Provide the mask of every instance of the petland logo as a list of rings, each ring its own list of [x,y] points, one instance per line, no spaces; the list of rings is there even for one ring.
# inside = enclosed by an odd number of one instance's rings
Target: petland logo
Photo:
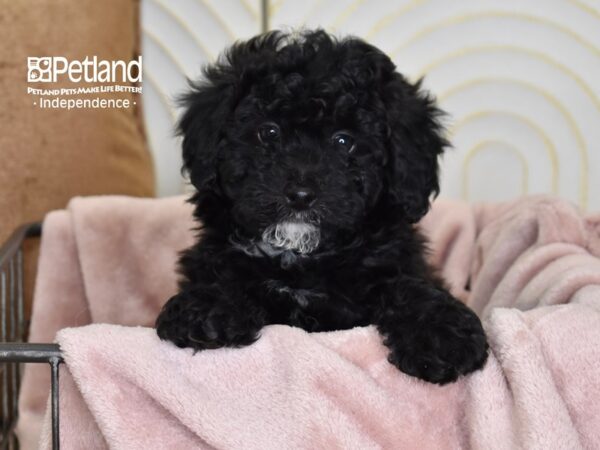
[[[82,61],[75,60],[71,61],[64,57],[57,56],[51,57],[28,57],[28,82],[37,83],[57,82],[60,78],[67,77],[71,82],[106,83],[138,83],[142,81],[142,55],[136,60],[132,60],[127,63],[121,60],[110,61],[100,60],[95,56],[91,58],[87,57]]]
[[[130,108],[137,105],[137,96],[142,94],[142,57],[129,61],[116,60],[112,61],[100,60],[95,56],[87,57],[83,60],[69,60],[65,57],[57,56],[49,57],[27,57],[28,79],[27,93],[33,97],[32,104],[42,109],[65,109],[69,110],[82,109]],[[59,81],[69,81],[77,85],[62,85],[49,86],[44,83],[55,83]]]

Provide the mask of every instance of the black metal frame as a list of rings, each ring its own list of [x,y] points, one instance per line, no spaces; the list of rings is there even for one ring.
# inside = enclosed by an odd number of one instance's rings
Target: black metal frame
[[[15,427],[18,417],[18,399],[21,377],[21,363],[49,363],[51,370],[51,394],[52,440],[53,449],[59,449],[59,366],[63,359],[58,345],[45,343],[39,344],[24,342],[27,330],[24,315],[23,276],[23,243],[27,238],[40,236],[42,228],[40,223],[31,223],[18,228],[0,248],[0,295],[1,299],[0,320],[0,358],[1,370],[0,374],[2,402],[0,409],[0,448],[5,449],[20,448],[15,432]]]

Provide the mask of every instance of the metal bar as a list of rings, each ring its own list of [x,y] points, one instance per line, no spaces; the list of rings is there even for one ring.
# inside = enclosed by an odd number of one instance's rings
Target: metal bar
[[[16,342],[16,308],[17,297],[16,274],[15,266],[16,260],[16,253],[8,265],[9,283],[9,292],[7,308],[7,342]]]
[[[40,237],[42,232],[42,222],[32,222],[25,225],[25,238],[34,237]]]
[[[17,252],[20,248],[26,233],[26,229],[23,227],[21,227],[16,230],[13,233],[0,249],[0,267],[4,267],[12,258]]]
[[[3,364],[1,369],[2,373],[2,416],[1,414],[3,429],[9,421],[8,398],[8,370],[9,368],[7,364]]]
[[[269,29],[269,0],[262,0],[261,3],[261,30],[263,33],[268,31]]]
[[[7,262],[16,254],[21,247],[23,240],[28,237],[39,237],[41,234],[42,224],[38,222],[24,225],[16,229],[8,239],[0,248],[0,268],[4,267]]]
[[[14,430],[18,416],[18,397],[20,386],[21,362],[43,362],[51,364],[53,372],[52,381],[58,383],[58,366],[62,360],[58,346],[50,344],[37,345],[33,344],[23,344],[26,330],[24,313],[23,258],[23,241],[29,237],[37,237],[41,235],[42,223],[32,223],[21,226],[14,231],[7,241],[0,246],[0,341],[0,383],[2,398],[0,402],[0,449],[19,449],[19,443]],[[58,400],[58,385],[52,387],[56,393],[55,404]],[[55,414],[57,418],[58,409]]]
[[[0,343],[0,362],[25,363],[50,363],[52,359],[56,359],[61,362],[63,361],[61,352],[58,344],[36,343]]]
[[[18,288],[17,295],[17,313],[18,331],[18,335],[19,341],[23,341],[25,336],[24,311],[24,278],[23,273],[24,269],[23,262],[23,251],[21,247],[16,255],[17,263],[17,284]]]
[[[1,372],[1,381],[0,379],[2,398],[0,408],[0,415],[2,423],[2,428],[4,428],[6,423],[8,420],[8,368],[7,364],[3,364],[0,368]],[[7,292],[7,273],[3,269],[0,275],[1,305],[1,313],[0,336],[2,343],[6,342],[6,314]]]
[[[18,415],[18,386],[17,377],[19,376],[19,372],[17,369],[18,364],[11,364],[10,370],[11,380],[10,411],[11,409],[10,417],[11,423],[16,422]]]
[[[16,436],[16,433],[12,430],[14,430],[14,424],[10,431],[10,434],[12,443],[12,447],[9,448],[16,450],[19,450],[20,447],[19,442]]]
[[[21,248],[10,261],[9,269],[10,277],[10,293],[9,297],[10,319],[10,342],[17,342],[17,317],[16,317],[18,297],[17,278],[16,271],[17,256]],[[7,375],[9,378],[8,389],[5,393],[9,409],[9,420],[12,422],[16,420],[18,407],[17,402],[17,364],[10,364],[7,371]]]
[[[17,324],[18,342],[22,342],[25,337],[24,310],[24,300],[23,253],[22,247],[20,248],[16,255],[17,265]],[[22,366],[19,362],[14,364],[15,370],[16,386],[14,392],[15,414],[14,421],[16,422],[19,416],[19,410],[18,406],[21,381]],[[14,448],[18,448],[18,441],[14,432],[13,435],[15,444]]]
[[[1,280],[1,314],[0,321],[1,319],[0,330],[0,336],[1,342],[6,342],[6,319],[7,287],[7,277],[6,273],[3,269],[0,276]]]
[[[24,268],[23,263],[23,251],[21,247],[17,253],[16,260],[17,258],[17,284],[18,288],[17,295],[17,311],[18,333],[19,341],[24,340],[24,282],[23,272]]]
[[[52,431],[53,449],[59,450],[60,446],[59,411],[59,365],[62,360],[62,358],[53,357],[50,361],[52,373],[51,391],[52,401]]]
[[[6,429],[8,428],[8,424],[9,422],[7,417],[5,413],[4,404],[4,400],[2,406],[0,413],[1,427],[2,428],[3,442],[1,443],[5,444]],[[4,381],[6,374],[5,374],[7,366],[6,364],[2,364],[0,367],[1,374],[2,380],[2,385],[4,385]],[[2,446],[5,447],[5,445]]]
[[[58,344],[49,344],[41,343],[37,344],[27,343],[0,343],[0,363],[35,363],[49,363],[51,367],[51,406],[52,428],[52,435],[53,449],[60,449],[59,411],[59,366],[63,361],[62,355]],[[8,375],[3,372],[3,380]],[[13,419],[13,427],[15,422]]]
[[[13,257],[10,261],[8,269],[10,283],[9,284],[9,298],[10,300],[8,305],[9,309],[10,325],[10,329],[9,334],[11,343],[15,341],[15,337],[16,319],[15,315],[16,305],[15,305],[17,297],[15,266],[15,258]]]

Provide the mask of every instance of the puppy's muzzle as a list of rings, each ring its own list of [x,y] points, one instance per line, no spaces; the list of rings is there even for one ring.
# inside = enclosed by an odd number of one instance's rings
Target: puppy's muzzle
[[[311,188],[305,185],[291,184],[285,188],[284,192],[288,205],[295,210],[305,210],[311,207],[314,203],[316,199],[316,192]]]
[[[302,254],[308,254],[314,251],[318,247],[320,240],[320,229],[316,225],[304,222],[284,221],[267,227],[263,233],[262,238],[263,242],[278,249],[287,250],[292,250]]]

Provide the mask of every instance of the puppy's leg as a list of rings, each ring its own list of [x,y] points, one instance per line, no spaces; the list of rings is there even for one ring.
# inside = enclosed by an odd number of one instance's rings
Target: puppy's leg
[[[454,381],[461,375],[482,368],[487,358],[487,342],[481,323],[477,315],[443,288],[425,281],[411,278],[402,280],[390,297],[377,318],[377,325],[384,338],[384,342],[390,350],[389,361],[404,372],[430,382],[442,384]]]
[[[157,333],[162,340],[169,340],[179,347],[187,347],[199,350],[223,347],[238,347],[252,344],[259,336],[259,332],[265,323],[265,313],[254,305],[236,303],[231,299],[219,297],[209,290],[195,289],[191,291],[183,291],[171,298],[164,306],[156,321]]]

